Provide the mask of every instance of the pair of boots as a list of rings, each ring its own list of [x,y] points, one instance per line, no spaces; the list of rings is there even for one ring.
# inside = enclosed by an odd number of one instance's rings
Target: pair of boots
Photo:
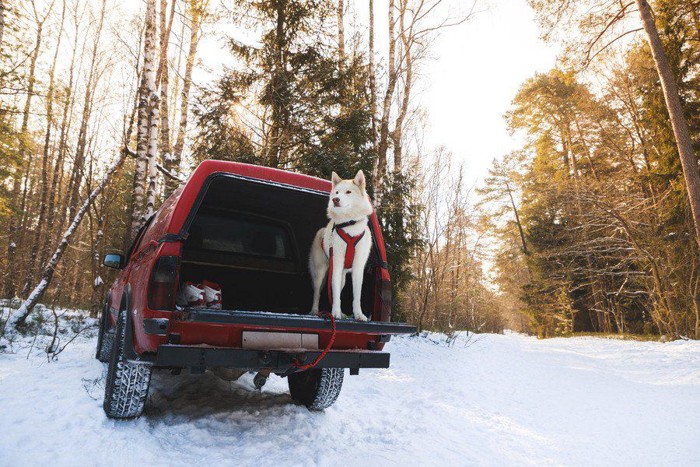
[[[222,309],[221,290],[220,285],[216,283],[205,280],[200,284],[195,284],[189,281],[181,289],[181,296],[178,301],[183,306],[194,308]]]

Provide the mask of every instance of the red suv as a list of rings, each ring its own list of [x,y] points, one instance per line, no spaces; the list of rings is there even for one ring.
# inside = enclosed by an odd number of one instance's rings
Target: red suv
[[[312,287],[307,265],[309,249],[316,231],[327,223],[325,214],[331,182],[310,176],[247,164],[210,160],[203,162],[143,226],[127,254],[106,254],[104,265],[121,270],[110,290],[102,315],[96,357],[109,364],[103,409],[110,418],[132,418],[142,414],[153,368],[202,373],[208,369],[231,379],[248,371],[258,372],[254,381],[260,388],[270,372],[287,377],[292,398],[317,411],[332,405],[341,390],[345,367],[357,375],[360,368],[389,368],[390,355],[382,350],[391,335],[414,333],[415,327],[391,322],[391,295],[384,243],[376,216],[372,214],[369,224],[373,235],[373,249],[366,267],[362,291],[362,308],[368,315],[368,323],[345,318],[333,324],[327,319],[311,315]],[[222,295],[216,307],[183,303],[179,296],[187,284],[216,283]],[[342,293],[343,313],[351,315],[352,286],[346,286]],[[322,298],[321,309],[329,309],[327,298]]]

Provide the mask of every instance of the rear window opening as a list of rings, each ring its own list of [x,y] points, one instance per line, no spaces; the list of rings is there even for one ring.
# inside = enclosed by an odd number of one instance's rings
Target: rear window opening
[[[190,250],[194,251],[215,252],[255,256],[280,259],[293,259],[290,234],[284,225],[225,212],[198,214],[190,228],[188,245]]]
[[[327,224],[326,211],[328,194],[225,175],[217,175],[210,183],[198,207],[191,213],[187,223],[188,237],[184,244],[180,269],[180,285],[208,281],[220,284],[222,292],[222,308],[226,310],[259,311],[298,314],[306,314],[311,310],[312,294],[311,278],[308,269],[308,255],[312,241],[318,229]],[[374,311],[375,297],[379,294],[376,268],[379,263],[374,247],[364,274],[362,297],[363,310],[368,317]],[[349,274],[342,295],[342,309],[345,314],[352,315],[352,282]],[[320,310],[330,310],[324,284]]]

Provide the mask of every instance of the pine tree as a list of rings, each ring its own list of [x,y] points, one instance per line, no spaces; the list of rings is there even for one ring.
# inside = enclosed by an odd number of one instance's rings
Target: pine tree
[[[326,2],[312,1],[276,0],[250,3],[241,7],[244,11],[252,10],[251,18],[256,30],[262,29],[261,47],[256,48],[232,39],[230,43],[233,54],[246,64],[245,71],[229,69],[216,85],[205,91],[195,112],[198,128],[194,151],[197,158],[209,157],[238,160],[297,170],[328,178],[333,170],[348,175],[360,169],[370,171],[374,163],[371,128],[371,113],[368,109],[368,73],[364,57],[355,46],[351,52],[335,53],[339,43],[332,27],[332,9]],[[248,127],[240,116],[241,111],[251,115],[261,114],[260,127]],[[246,98],[252,94],[259,96],[251,102]]]

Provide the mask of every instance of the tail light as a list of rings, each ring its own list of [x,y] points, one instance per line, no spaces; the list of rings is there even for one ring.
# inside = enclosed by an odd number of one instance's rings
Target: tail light
[[[179,256],[163,256],[158,258],[153,268],[151,275],[148,292],[148,303],[150,309],[159,310],[175,310],[175,304],[177,285],[177,280],[179,265]]]

